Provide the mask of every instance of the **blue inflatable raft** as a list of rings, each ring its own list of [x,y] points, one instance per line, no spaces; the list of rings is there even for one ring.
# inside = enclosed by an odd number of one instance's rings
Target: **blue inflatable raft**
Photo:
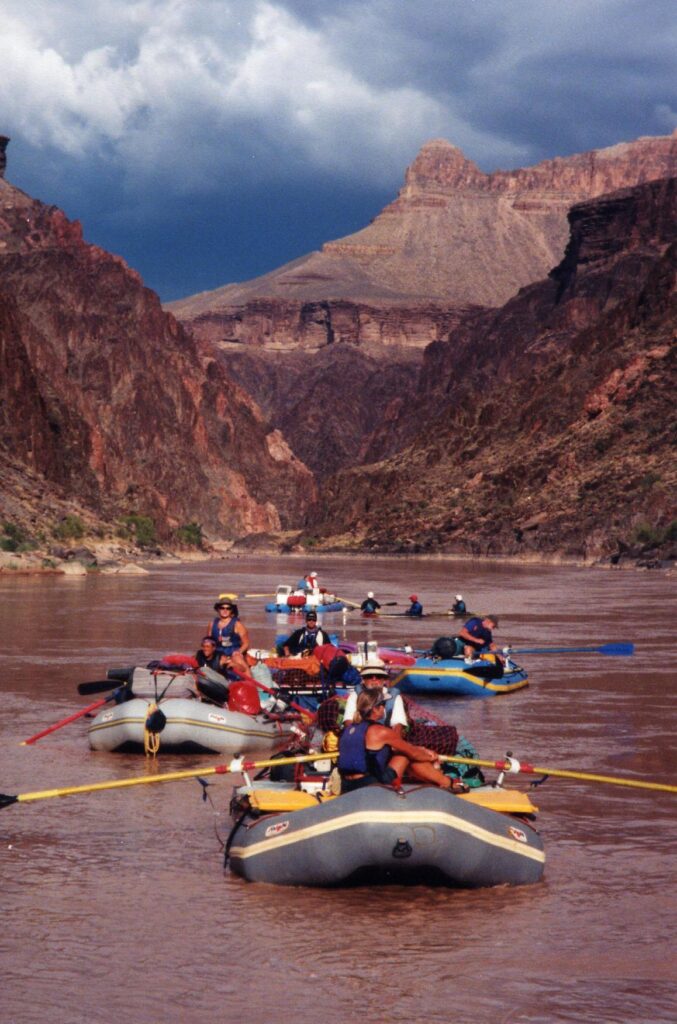
[[[448,659],[436,659],[429,657],[418,657],[413,666],[405,666],[394,678],[392,684],[405,694],[431,694],[459,696],[489,697],[512,692],[528,685],[528,677],[525,670],[509,661],[505,668],[490,655],[469,665],[462,658]]]

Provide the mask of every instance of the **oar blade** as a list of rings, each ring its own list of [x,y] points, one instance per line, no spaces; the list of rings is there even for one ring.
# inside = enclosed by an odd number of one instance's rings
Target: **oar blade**
[[[595,646],[546,647],[520,648],[513,650],[517,654],[558,654],[589,653],[600,654],[608,656],[630,656],[634,654],[634,644],[629,642],[619,642]]]
[[[98,680],[81,683],[77,686],[77,690],[80,695],[87,695],[105,692],[112,690],[119,686],[119,681],[114,679],[108,680]]]

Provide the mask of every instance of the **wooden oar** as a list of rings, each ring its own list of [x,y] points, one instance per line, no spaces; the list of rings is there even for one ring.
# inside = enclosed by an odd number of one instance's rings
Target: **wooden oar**
[[[255,593],[251,594],[245,594],[241,595],[241,598],[253,598],[272,597],[277,596],[273,593]]]
[[[263,768],[338,758],[338,752],[318,752],[311,754],[269,759],[258,761],[248,761],[238,757],[229,764],[144,776],[48,790],[30,792],[14,795],[0,794],[0,808],[8,806],[12,804],[128,787],[147,784],[167,782],[207,776],[251,771]]]
[[[673,793],[677,793],[677,786],[654,782],[647,782],[614,776],[609,776],[566,770],[535,766],[525,762],[521,762],[509,756],[507,760],[497,761],[492,761],[459,757],[447,755],[440,755],[438,760],[491,768],[508,773],[517,773],[533,775],[543,775],[595,782]]]
[[[21,742],[20,745],[29,745],[49,734],[65,726],[113,700],[123,688],[119,688],[116,692],[101,700],[97,701],[64,719]]]
[[[600,646],[560,647],[550,647],[518,648],[510,651],[512,653],[520,654],[575,653],[596,653],[613,656],[631,656],[634,652],[634,644],[627,642],[622,642],[618,643],[608,643]]]

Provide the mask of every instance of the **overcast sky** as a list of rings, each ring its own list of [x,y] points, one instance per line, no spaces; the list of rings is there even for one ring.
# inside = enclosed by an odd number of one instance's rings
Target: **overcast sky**
[[[258,275],[365,225],[398,192],[405,169],[425,141],[442,136],[460,147],[486,171],[521,166],[646,135],[668,134],[677,126],[677,18],[674,0],[86,0],[0,0],[0,134],[9,135],[7,180],[82,222],[86,239],[122,256],[167,300]]]

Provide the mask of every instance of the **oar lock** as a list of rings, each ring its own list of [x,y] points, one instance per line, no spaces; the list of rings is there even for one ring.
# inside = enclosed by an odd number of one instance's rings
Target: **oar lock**
[[[495,784],[500,787],[503,784],[505,773],[518,774],[521,770],[521,765],[519,761],[512,756],[512,752],[506,752],[505,759],[501,765],[501,770]]]

